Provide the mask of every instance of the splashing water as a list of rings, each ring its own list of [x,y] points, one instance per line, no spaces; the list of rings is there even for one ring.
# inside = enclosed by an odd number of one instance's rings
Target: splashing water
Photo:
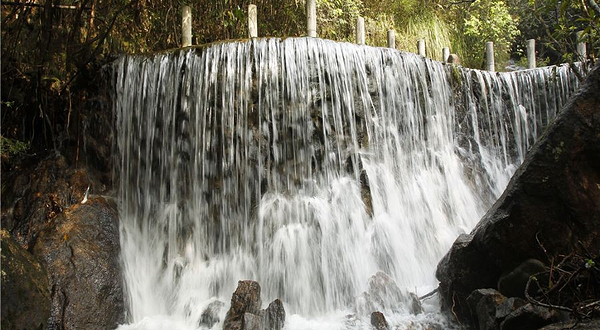
[[[239,279],[255,279],[261,284],[263,301],[282,298],[288,315],[286,329],[368,329],[368,321],[358,315],[352,321],[344,315],[351,313],[372,275],[381,270],[391,276],[399,287],[422,294],[436,286],[434,275],[436,264],[459,234],[470,231],[485,211],[501,193],[528,150],[578,84],[569,67],[551,67],[512,73],[493,73],[455,68],[408,53],[310,38],[290,38],[234,42],[152,56],[123,56],[114,63],[114,110],[117,116],[121,247],[130,323],[122,329],[197,329],[202,311],[215,299],[228,303]],[[410,316],[403,312],[385,314],[392,326],[442,319],[431,305],[424,315]]]

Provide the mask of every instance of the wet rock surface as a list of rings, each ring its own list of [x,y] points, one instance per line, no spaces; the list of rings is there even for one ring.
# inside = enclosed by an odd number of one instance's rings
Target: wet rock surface
[[[18,244],[6,230],[0,230],[1,241],[2,272],[1,281],[1,312],[2,316],[1,329],[47,329],[48,319],[50,315],[50,289],[46,270],[36,258]]]
[[[73,104],[73,116],[67,129],[53,137],[54,150],[31,149],[36,154],[31,154],[9,167],[3,165],[2,180],[1,227],[7,230],[8,239],[2,238],[3,252],[5,243],[12,237],[21,248],[39,262],[44,272],[46,289],[40,289],[42,294],[28,300],[27,304],[39,304],[34,308],[21,308],[23,317],[36,322],[40,317],[44,319],[43,329],[113,329],[125,319],[119,253],[118,216],[115,203],[97,195],[111,194],[113,178],[113,159],[111,149],[113,145],[114,120],[108,95],[108,79],[101,78],[102,83],[90,89],[82,103]],[[28,326],[5,326],[5,308],[12,308],[8,301],[16,303],[24,296],[3,288],[2,297],[3,329],[35,329]],[[3,274],[13,274],[20,271],[19,267],[3,263]],[[27,277],[38,278],[37,266],[26,272],[20,281],[24,282]],[[87,203],[80,204],[87,197]]]
[[[528,259],[513,270],[501,276],[498,282],[498,289],[504,296],[525,298],[525,292],[530,276],[538,276],[546,271],[546,266],[540,261],[536,259]],[[541,282],[547,282],[546,280]]]
[[[408,297],[408,304],[409,312],[414,315],[420,314],[424,312],[421,302],[419,298],[415,293],[411,292],[409,292]]]
[[[48,329],[103,329],[114,328],[124,320],[124,309],[121,272],[119,261],[120,250],[119,245],[118,216],[115,203],[100,197],[94,197],[93,193],[106,193],[110,188],[98,178],[99,172],[92,167],[76,167],[76,160],[55,153],[29,168],[22,168],[17,172],[3,173],[2,210],[2,225],[25,251],[33,254],[47,271],[46,280],[49,285],[49,298],[45,307],[50,313],[44,318]],[[34,310],[23,309],[24,317],[35,321],[46,312],[41,307]],[[17,295],[7,290],[4,301],[18,301]],[[8,265],[5,271],[14,272],[12,265]],[[80,204],[87,198],[87,203]]]
[[[274,300],[267,309],[261,310],[261,289],[258,282],[249,280],[238,281],[238,286],[232,296],[231,306],[225,318],[223,329],[227,330],[282,330],[285,322],[285,312],[283,304],[279,299]]]
[[[232,296],[230,309],[228,311],[224,321],[224,329],[244,329],[243,325],[244,323],[244,313],[254,314],[258,314],[261,306],[261,297],[260,299],[261,290],[260,286],[257,282],[245,280],[247,281],[239,281],[238,286]]]
[[[477,319],[478,328],[481,330],[492,330],[498,327],[499,323],[496,317],[496,309],[507,299],[497,291],[492,289],[481,289],[479,290],[475,290],[467,299],[471,312]]]
[[[264,320],[263,322],[266,328],[266,329],[279,330],[283,329],[285,322],[285,317],[286,313],[282,302],[279,298],[271,302],[264,313]]]
[[[555,310],[530,304],[523,305],[508,315],[504,321],[500,325],[500,330],[522,330],[537,329],[546,325],[559,321],[561,317],[559,313]]]
[[[538,330],[563,330],[567,329],[588,330],[595,330],[600,329],[600,319],[593,319],[591,320],[574,321],[562,322],[556,323],[545,326]]]
[[[114,139],[114,120],[110,102],[108,80],[104,77],[91,84],[86,97],[82,104],[74,105],[73,114],[68,131],[59,133],[54,137],[55,149],[41,151],[19,160],[18,164],[5,169],[3,163],[2,181],[1,226],[13,235],[18,243],[30,252],[40,232],[53,226],[53,219],[70,207],[82,201],[86,193],[100,195],[110,194],[114,177],[114,168],[112,150]],[[97,77],[103,77],[100,72]]]
[[[477,320],[478,329],[483,330],[490,330],[499,329],[500,325],[508,315],[525,304],[525,301],[519,298],[508,298],[504,296],[496,290],[492,289],[479,289],[472,292],[467,299],[472,317]]]
[[[600,247],[600,232],[596,229],[600,219],[600,111],[600,67],[596,67],[589,75],[582,89],[564,108],[537,143],[533,146],[522,165],[517,171],[503,194],[469,235],[461,235],[438,265],[436,275],[440,282],[440,292],[443,308],[452,311],[462,324],[475,326],[476,322],[470,314],[467,298],[474,290],[482,288],[496,288],[501,276],[514,270],[525,261],[532,258],[547,262],[549,257],[577,251],[582,247],[590,251],[597,251]],[[508,326],[514,317],[507,316],[503,328]]]
[[[115,203],[100,197],[93,196],[84,204],[76,204],[55,217],[52,221],[54,226],[40,232],[33,249],[33,254],[39,258],[48,270],[51,293],[51,316],[49,322],[49,329],[113,329],[125,319],[121,272],[119,261],[120,248],[119,244],[118,215]]]
[[[377,330],[388,330],[389,326],[385,317],[382,312],[372,312],[370,321],[372,326]]]
[[[93,173],[84,168],[77,168],[71,165],[67,158],[59,154],[54,154],[31,168],[20,172],[6,175],[2,180],[6,182],[2,190],[2,227],[11,232],[18,242],[30,251],[40,232],[53,226],[53,220],[66,209],[82,201],[89,186],[89,192],[97,194],[107,192],[107,186],[98,181]]]
[[[367,316],[376,311],[388,311],[394,313],[409,312],[416,315],[423,312],[421,304],[417,296],[413,293],[406,292],[399,288],[394,280],[388,275],[382,272],[378,272],[370,277],[367,286],[367,290],[360,296],[356,299],[355,306],[357,314]]]
[[[512,297],[508,298],[495,289],[479,289],[472,292],[467,299],[470,315],[473,321],[472,327],[481,330],[488,330],[537,329],[545,325],[561,320],[566,316],[554,310],[539,306],[533,305],[523,299],[516,297]]]
[[[510,313],[500,325],[500,330],[522,330],[537,329],[546,325],[559,321],[561,317],[557,311],[543,307],[527,304]]]
[[[243,318],[242,327],[239,329],[250,330],[262,330],[261,325],[262,327],[262,319],[260,315],[253,314],[249,313],[244,313]],[[226,328],[224,327],[224,329],[228,329]]]
[[[222,302],[217,300],[210,303],[202,313],[199,321],[199,325],[205,327],[212,328],[214,324],[218,323],[220,320],[219,316],[221,309],[226,305]]]

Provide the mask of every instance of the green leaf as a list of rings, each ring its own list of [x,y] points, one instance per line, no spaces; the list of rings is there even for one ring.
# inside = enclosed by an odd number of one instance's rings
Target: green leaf
[[[590,259],[588,259],[585,264],[585,268],[588,269],[592,268],[596,265],[595,264],[594,260]]]

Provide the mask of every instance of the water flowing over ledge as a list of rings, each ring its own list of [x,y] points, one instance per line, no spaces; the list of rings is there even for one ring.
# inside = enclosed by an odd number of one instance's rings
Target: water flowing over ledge
[[[290,319],[298,328],[311,328],[311,319],[350,312],[360,314],[361,298],[370,276],[381,270],[391,276],[401,288],[421,294],[436,286],[434,267],[459,234],[470,231],[489,206],[500,195],[529,148],[579,84],[569,66],[549,67],[511,73],[493,73],[448,66],[413,54],[311,38],[289,38],[234,42],[152,56],[123,56],[113,64],[114,102],[118,133],[117,147],[123,264],[131,322],[154,322],[146,317],[165,316],[183,328],[195,329],[206,305],[217,299],[227,303],[239,279],[255,279],[262,285],[264,301],[281,298],[290,314],[303,315]],[[404,307],[390,321],[403,323]],[[163,319],[153,319],[158,329]]]

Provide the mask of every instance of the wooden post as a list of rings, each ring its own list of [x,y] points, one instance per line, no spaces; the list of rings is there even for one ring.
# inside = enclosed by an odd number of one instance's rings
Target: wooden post
[[[307,33],[309,37],[317,37],[316,10],[316,0],[308,0],[306,1],[307,23]]]
[[[419,39],[417,45],[418,50],[418,54],[422,56],[426,56],[425,40],[423,39]]]
[[[248,22],[249,38],[257,38],[258,36],[257,23],[257,6],[251,3],[248,7]]]
[[[364,19],[363,17],[359,17],[357,18],[356,27],[356,43],[360,45],[364,45],[365,43],[365,30]]]
[[[393,30],[388,30],[387,33],[388,47],[391,48],[396,48],[395,43],[395,31]]]
[[[443,47],[442,50],[442,62],[444,63],[448,63],[448,59],[450,56],[450,49],[447,47]]]
[[[182,47],[188,47],[192,45],[192,18],[191,7],[189,6],[184,6],[182,9]]]
[[[527,53],[528,65],[528,69],[531,69],[536,68],[536,63],[535,44],[535,39],[529,39],[527,45]]]
[[[587,57],[586,44],[583,40],[583,31],[579,31],[576,33],[577,43],[577,55],[579,59],[579,61],[584,62],[586,61]]]
[[[493,46],[493,42],[489,41],[491,42],[486,42],[486,69],[489,71],[495,71],[494,52]]]

